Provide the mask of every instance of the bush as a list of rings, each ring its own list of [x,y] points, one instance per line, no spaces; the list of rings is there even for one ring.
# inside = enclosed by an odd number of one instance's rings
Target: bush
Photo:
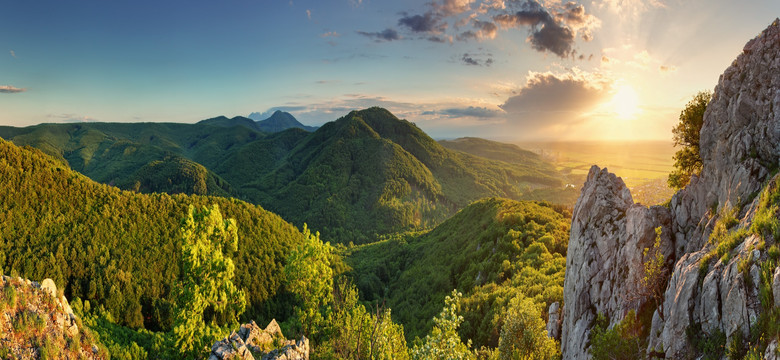
[[[612,329],[608,329],[609,322],[603,314],[598,315],[595,325],[591,331],[591,346],[589,351],[594,360],[609,359],[613,360],[622,359],[628,360],[633,359],[640,359],[644,358],[644,351],[647,346],[645,339],[641,339],[642,327],[639,321],[634,310],[630,310],[620,323],[616,324]]]

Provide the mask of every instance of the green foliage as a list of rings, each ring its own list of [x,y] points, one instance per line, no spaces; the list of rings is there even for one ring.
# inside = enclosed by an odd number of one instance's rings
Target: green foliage
[[[95,183],[38,150],[18,147],[4,140],[0,140],[0,214],[0,255],[0,266],[15,275],[33,279],[52,278],[68,299],[78,297],[91,302],[94,307],[103,306],[120,325],[166,331],[171,329],[173,318],[173,291],[181,280],[181,246],[180,221],[190,205],[200,208],[216,203],[224,215],[237,220],[237,233],[242,242],[233,256],[235,267],[234,285],[246,290],[248,305],[245,317],[267,322],[273,317],[283,320],[291,315],[293,301],[282,289],[283,265],[287,249],[294,247],[304,239],[299,231],[276,215],[241,201],[215,197],[156,194],[147,195],[121,191],[112,187]]]
[[[724,357],[726,346],[726,335],[719,329],[715,329],[712,334],[703,331],[700,323],[694,323],[686,328],[686,336],[688,341],[693,347],[696,352],[700,355],[702,360],[716,360]]]
[[[317,358],[354,359],[409,359],[409,353],[403,331],[403,327],[392,322],[390,309],[382,310],[379,306],[373,312],[369,312],[366,307],[358,302],[358,292],[356,287],[344,279],[337,282],[334,294],[333,314],[330,326],[331,332],[328,341],[317,347],[316,352]]]
[[[541,318],[539,310],[533,300],[518,295],[510,303],[501,332],[498,348],[501,360],[522,359],[556,359],[560,357],[559,344],[554,339],[547,337],[546,324]]]
[[[181,263],[181,285],[174,289],[174,301],[173,342],[184,358],[197,358],[205,354],[217,338],[225,332],[219,325],[227,325],[228,329],[238,327],[237,317],[244,311],[246,304],[245,294],[233,284],[235,266],[229,255],[237,250],[238,239],[236,222],[232,219],[224,220],[218,206],[214,205],[210,208],[204,208],[199,212],[191,205],[181,227],[182,248]],[[208,309],[212,316],[203,316]]]
[[[712,93],[707,91],[697,93],[692,100],[688,102],[679,117],[679,122],[672,130],[675,146],[683,146],[673,157],[675,161],[675,170],[669,174],[668,182],[670,187],[677,189],[682,188],[689,183],[691,175],[701,172],[702,163],[699,145],[699,140],[700,133],[703,123],[704,112],[712,97]]]
[[[429,335],[426,336],[423,342],[416,345],[411,352],[411,358],[417,360],[448,359],[475,359],[475,353],[470,350],[471,344],[470,340],[464,344],[459,337],[457,330],[463,320],[462,316],[458,315],[458,309],[462,295],[458,290],[453,290],[451,295],[446,297],[444,307],[439,315],[434,318],[434,326]]]
[[[524,202],[493,198],[477,201],[428,233],[408,233],[388,238],[380,242],[348,249],[345,255],[363,300],[373,303],[386,302],[393,310],[394,319],[404,325],[408,340],[425,336],[433,326],[431,319],[441,310],[434,304],[440,303],[453,287],[464,291],[461,315],[465,318],[460,330],[461,337],[472,339],[477,346],[497,347],[508,302],[519,294],[532,299],[542,311],[541,318],[545,321],[547,316],[544,312],[552,302],[562,302],[566,247],[568,243],[570,213],[562,208],[546,203]]]
[[[162,192],[173,194],[181,193],[185,194],[208,195],[228,197],[232,195],[232,189],[227,182],[198,163],[176,156],[169,156],[161,160],[154,160],[143,166],[129,177],[117,179],[115,185],[121,188],[143,193]]]
[[[329,307],[333,301],[333,273],[330,261],[332,249],[329,243],[323,243],[319,238],[319,233],[312,234],[306,225],[303,226],[304,241],[297,248],[290,252],[284,271],[287,287],[299,300],[301,304],[296,310],[297,320],[297,325],[304,335],[311,338],[318,335],[319,331],[330,321],[331,311]]]
[[[655,228],[656,238],[653,246],[643,250],[643,276],[640,281],[640,296],[652,298],[662,320],[664,320],[663,315],[664,292],[668,283],[669,275],[669,270],[665,263],[665,257],[662,252],[661,245],[661,239],[662,227]]]
[[[609,322],[603,314],[598,314],[596,322],[590,333],[591,339],[591,345],[589,352],[594,360],[611,359],[643,359],[645,356],[645,350],[647,346],[646,340],[642,336],[642,325],[638,319],[635,312],[632,310],[627,313],[625,317],[611,329],[608,328]]]

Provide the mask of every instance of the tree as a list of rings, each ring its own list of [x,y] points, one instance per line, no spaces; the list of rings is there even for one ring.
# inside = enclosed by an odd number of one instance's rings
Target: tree
[[[665,257],[661,250],[661,239],[662,227],[655,228],[656,238],[653,246],[649,248],[644,249],[643,256],[643,276],[640,282],[640,290],[647,296],[651,297],[655,303],[657,309],[661,320],[665,322],[663,305],[664,301],[664,292],[668,282],[669,272],[665,264]]]
[[[703,115],[712,97],[712,93],[708,91],[702,91],[695,95],[692,100],[688,102],[679,117],[679,122],[672,130],[675,146],[683,146],[673,157],[675,161],[674,165],[675,169],[669,174],[668,183],[671,188],[680,189],[689,183],[691,175],[700,172],[702,167],[702,161],[700,153],[700,133],[703,123]]]
[[[458,334],[457,330],[459,326],[463,321],[463,317],[457,314],[462,294],[456,290],[453,290],[451,296],[445,297],[445,305],[440,314],[434,318],[434,326],[430,333],[425,337],[425,342],[414,347],[411,354],[412,359],[417,360],[450,359],[455,360],[472,359],[476,358],[475,354],[470,349],[471,343],[470,339],[465,345],[461,340]]]
[[[642,323],[638,320],[634,310],[630,310],[622,320],[610,329],[608,320],[603,314],[599,313],[597,317],[595,325],[590,332],[591,340],[591,345],[589,352],[594,360],[625,360],[642,359],[647,345],[645,339],[641,337],[642,329]]]
[[[560,356],[558,343],[553,339],[547,336],[546,326],[535,303],[532,299],[519,295],[510,302],[505,321],[502,327],[498,350],[502,360],[519,359],[532,359],[537,360],[555,359]]]
[[[182,248],[181,269],[182,285],[174,289],[175,308],[172,337],[176,347],[184,358],[200,358],[223,332],[217,319],[224,319],[226,329],[237,327],[237,316],[244,312],[246,305],[245,294],[232,283],[235,269],[233,261],[224,254],[236,251],[238,240],[236,222],[232,219],[224,220],[217,205],[210,208],[204,208],[199,212],[191,205],[181,227]],[[207,309],[211,319],[204,318]]]
[[[333,272],[330,262],[332,248],[329,243],[323,243],[319,237],[319,233],[313,234],[304,223],[303,233],[305,241],[289,254],[284,270],[287,285],[289,290],[298,297],[301,304],[296,310],[298,324],[303,334],[310,338],[319,334],[330,321],[331,305],[333,301]]]

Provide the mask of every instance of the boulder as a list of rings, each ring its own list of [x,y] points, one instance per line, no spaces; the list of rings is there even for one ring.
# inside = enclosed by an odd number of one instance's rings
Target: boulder
[[[548,313],[547,331],[548,337],[560,340],[561,332],[560,310],[560,306],[558,302],[554,302],[549,306]]]

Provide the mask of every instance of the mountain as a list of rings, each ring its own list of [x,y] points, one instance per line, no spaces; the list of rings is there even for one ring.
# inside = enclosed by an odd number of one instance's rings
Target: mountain
[[[403,324],[408,340],[423,336],[433,327],[432,319],[440,310],[444,297],[455,288],[464,293],[461,311],[464,321],[460,333],[462,338],[473,340],[476,347],[484,346],[497,347],[508,301],[517,296],[532,298],[540,309],[547,309],[550,304],[562,301],[563,280],[570,214],[564,207],[542,203],[494,198],[475,201],[429,232],[400,234],[379,242],[348,249],[345,257],[363,299],[370,302],[385,304],[393,310],[393,319]]]
[[[0,266],[5,272],[31,279],[51,278],[68,298],[78,297],[110,313],[117,324],[134,328],[169,329],[172,321],[170,313],[172,290],[179,282],[180,224],[190,205],[200,208],[215,203],[226,218],[233,218],[237,221],[239,242],[238,250],[230,255],[235,263],[235,284],[246,291],[248,307],[245,315],[255,319],[286,318],[290,313],[289,299],[280,294],[283,263],[288,250],[302,241],[303,236],[296,228],[276,215],[256,206],[234,199],[218,197],[136,193],[97,183],[72,170],[64,163],[33,148],[22,148],[0,139],[0,217],[0,240]]]
[[[563,359],[585,359],[596,344],[616,347],[615,342],[626,341],[641,354],[650,354],[663,358],[756,358],[777,359],[780,336],[780,244],[780,178],[777,174],[780,157],[780,53],[780,19],[744,46],[742,52],[721,76],[704,116],[700,136],[701,173],[692,177],[690,183],[674,195],[666,206],[647,207],[635,203],[623,180],[603,169],[592,167],[574,209],[567,257],[561,344]]]
[[[513,144],[509,144],[472,137],[464,137],[453,140],[440,140],[439,143],[443,146],[449,149],[461,151],[486,158],[496,160],[517,164],[535,165],[541,169],[546,168],[546,171],[552,174],[556,171],[551,164],[542,160],[541,156],[531,151],[522,149]]]
[[[273,133],[278,132],[292,128],[299,128],[311,132],[315,131],[317,127],[303,125],[290,113],[277,110],[269,117],[265,119],[260,118],[261,114],[257,113],[253,113],[249,115],[249,118],[256,121],[256,129],[265,132]]]
[[[325,239],[344,243],[364,243],[393,232],[429,228],[439,223],[473,201],[490,195],[516,199],[546,199],[569,205],[577,190],[564,188],[564,179],[549,163],[529,157],[529,161],[503,162],[445,148],[409,121],[399,119],[385,109],[372,108],[352,112],[311,132],[295,127],[271,134],[250,128],[248,119],[218,117],[195,124],[137,123],[44,124],[25,128],[0,127],[0,136],[17,144],[37,147],[96,181],[114,185],[126,190],[225,196],[233,196],[264,207],[301,227],[304,222],[321,232]],[[499,144],[482,144],[484,148]]]

